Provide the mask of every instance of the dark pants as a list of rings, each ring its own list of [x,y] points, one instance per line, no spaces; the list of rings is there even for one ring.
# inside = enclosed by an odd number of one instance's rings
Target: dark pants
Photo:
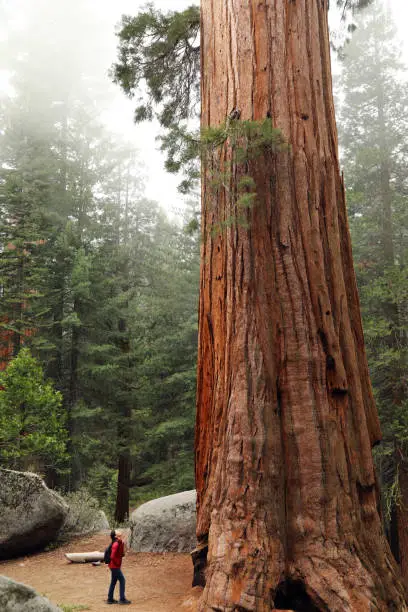
[[[125,578],[121,570],[122,569],[111,569],[111,583],[109,589],[108,596],[108,600],[113,600],[114,592],[115,587],[117,582],[119,581],[120,589],[120,600],[125,600]]]

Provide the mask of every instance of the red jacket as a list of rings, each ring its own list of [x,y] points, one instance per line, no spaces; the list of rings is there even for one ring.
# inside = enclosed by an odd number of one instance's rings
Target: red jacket
[[[111,569],[121,569],[122,559],[124,555],[124,544],[122,540],[117,539],[113,542],[112,546],[109,567]]]

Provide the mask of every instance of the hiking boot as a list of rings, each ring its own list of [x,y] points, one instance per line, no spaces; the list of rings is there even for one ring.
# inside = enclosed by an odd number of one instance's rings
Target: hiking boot
[[[118,600],[113,599],[111,600],[109,599],[105,602],[108,604],[115,604],[119,603]]]
[[[124,600],[120,600],[119,603],[119,604],[123,604],[123,605],[127,604],[131,604],[131,601],[127,599],[122,599]]]

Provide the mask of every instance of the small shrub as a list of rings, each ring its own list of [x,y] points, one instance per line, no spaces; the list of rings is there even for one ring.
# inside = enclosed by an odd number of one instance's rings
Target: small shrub
[[[65,540],[75,535],[82,535],[87,533],[91,533],[100,529],[101,513],[99,502],[93,497],[89,493],[86,489],[82,488],[77,491],[66,494],[63,498],[69,506],[69,511],[64,524],[59,534],[59,540]]]

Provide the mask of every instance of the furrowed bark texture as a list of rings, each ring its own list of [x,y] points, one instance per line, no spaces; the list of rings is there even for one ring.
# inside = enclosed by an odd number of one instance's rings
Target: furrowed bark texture
[[[399,459],[401,459],[397,462],[400,493],[400,497],[396,509],[396,515],[398,534],[398,547],[399,561],[404,583],[406,588],[408,587],[408,471],[404,458],[400,450]]]
[[[233,186],[213,192],[210,164],[204,166],[202,228],[203,234],[199,325],[198,401],[196,434],[197,532],[199,543],[209,542],[207,579],[199,610],[268,611],[283,602],[279,607],[336,611],[407,610],[398,571],[383,534],[377,508],[377,491],[371,448],[381,437],[367,366],[346,212],[344,189],[339,170],[337,137],[332,95],[326,0],[202,0],[202,127],[221,125],[234,107],[241,111],[241,120],[264,120],[269,113],[291,147],[289,151],[268,154],[251,163],[250,173],[256,181],[257,202],[248,212],[249,227],[228,221],[234,214]],[[224,231],[213,231],[225,221]],[[228,157],[228,145],[219,154]]]

